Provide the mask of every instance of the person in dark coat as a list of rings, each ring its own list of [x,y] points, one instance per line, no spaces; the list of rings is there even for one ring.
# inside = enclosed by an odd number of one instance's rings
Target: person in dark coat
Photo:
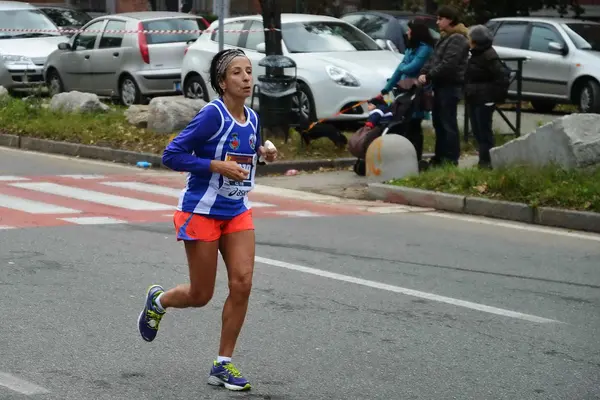
[[[470,28],[469,34],[471,56],[468,62],[465,83],[465,97],[473,133],[478,143],[479,149],[479,167],[491,167],[490,150],[495,145],[492,124],[495,103],[503,102],[506,97],[509,84],[509,76],[504,66],[492,45],[493,37],[488,28],[482,25],[477,25]]]
[[[428,164],[433,166],[448,163],[458,165],[460,154],[460,143],[457,116],[458,104],[463,94],[464,80],[469,52],[468,30],[460,21],[460,15],[458,10],[451,6],[441,6],[437,12],[438,19],[437,23],[441,36],[434,49],[433,54],[428,60],[420,71],[419,82],[423,84],[432,84],[434,95],[433,101],[432,120],[436,135],[435,154]]]

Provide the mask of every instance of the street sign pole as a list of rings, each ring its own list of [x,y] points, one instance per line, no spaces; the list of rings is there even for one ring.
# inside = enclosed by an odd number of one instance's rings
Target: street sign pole
[[[224,30],[225,8],[225,0],[219,0],[219,10],[218,14],[219,20],[219,29],[218,33],[219,47],[219,51],[222,51],[224,48]]]

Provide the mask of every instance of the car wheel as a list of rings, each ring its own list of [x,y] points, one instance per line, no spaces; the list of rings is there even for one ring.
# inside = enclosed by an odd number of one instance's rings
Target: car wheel
[[[47,77],[47,83],[49,94],[52,97],[57,94],[64,92],[64,86],[59,74],[54,68],[48,72]]]
[[[535,111],[539,113],[546,114],[551,113],[555,107],[556,103],[552,101],[544,100],[532,100],[531,103]]]
[[[123,105],[128,106],[141,103],[142,96],[139,88],[137,84],[131,76],[127,75],[120,79],[119,90],[120,100]]]
[[[302,120],[307,120],[313,122],[317,120],[316,113],[313,96],[310,90],[306,84],[302,82],[298,82],[298,88],[297,95],[293,97],[292,102],[293,111],[300,112]]]
[[[192,99],[201,99],[207,102],[209,101],[208,97],[208,93],[203,78],[199,75],[194,74],[185,79],[183,89],[184,97]]]
[[[600,113],[600,86],[598,82],[591,80],[587,80],[582,87],[579,96],[578,106],[581,113]]]

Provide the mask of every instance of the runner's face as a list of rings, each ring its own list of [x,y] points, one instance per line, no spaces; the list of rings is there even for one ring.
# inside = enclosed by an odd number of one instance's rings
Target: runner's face
[[[228,94],[235,97],[246,98],[251,96],[253,84],[252,67],[249,58],[242,56],[240,56],[233,59],[229,66],[228,66],[224,82],[222,84],[224,91]]]

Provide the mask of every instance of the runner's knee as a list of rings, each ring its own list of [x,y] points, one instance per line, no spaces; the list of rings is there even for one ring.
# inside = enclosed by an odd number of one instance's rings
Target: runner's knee
[[[195,290],[192,288],[189,293],[190,302],[192,307],[201,307],[205,306],[209,303],[213,296],[213,290]]]
[[[249,273],[229,280],[229,289],[231,295],[240,298],[249,298],[252,287],[252,275],[253,274]]]

